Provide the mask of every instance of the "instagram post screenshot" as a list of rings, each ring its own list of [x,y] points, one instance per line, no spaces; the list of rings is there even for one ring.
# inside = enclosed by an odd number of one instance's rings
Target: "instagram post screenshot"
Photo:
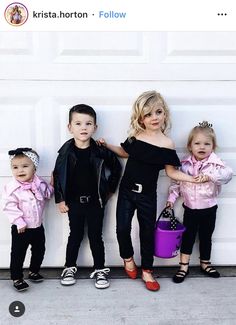
[[[236,324],[236,178],[236,5],[234,1],[148,0],[141,2],[132,0],[70,1],[55,2],[22,0],[18,2],[2,0],[0,4],[0,281],[0,325],[70,325],[130,324],[141,325],[232,325]]]

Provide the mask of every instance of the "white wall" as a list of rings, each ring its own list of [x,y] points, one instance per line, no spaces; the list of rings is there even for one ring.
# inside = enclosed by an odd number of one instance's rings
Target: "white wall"
[[[208,33],[194,32],[76,32],[72,33],[58,32],[52,33],[40,32],[0,32],[0,127],[1,131],[0,144],[0,189],[11,177],[7,152],[11,149],[22,146],[29,146],[35,148],[41,156],[41,163],[38,174],[48,179],[53,168],[58,149],[69,137],[66,126],[69,108],[78,103],[86,103],[94,107],[98,114],[98,126],[97,137],[104,136],[109,141],[117,144],[126,138],[132,103],[142,91],[156,89],[163,95],[170,107],[173,125],[171,135],[175,142],[179,156],[183,156],[187,134],[192,127],[202,120],[209,120],[213,125],[218,137],[218,154],[236,171],[236,129],[235,125],[236,113],[236,64],[236,32],[212,32]],[[212,261],[218,264],[236,265],[236,219],[234,213],[236,206],[236,183],[235,178],[224,187],[220,197],[217,221],[213,242]],[[43,266],[64,266],[65,250],[68,233],[67,217],[58,213],[52,199],[45,212],[45,224],[47,240],[47,250]],[[115,208],[117,195],[108,203],[104,225],[104,237],[106,245],[106,260],[108,265],[121,265],[115,233]],[[10,250],[10,224],[1,211],[0,224],[0,267],[8,267]],[[163,172],[159,178],[158,193],[158,212],[162,209],[165,203],[169,181]],[[81,248],[78,260],[79,265],[93,265],[87,239]],[[137,262],[139,262],[138,224],[134,218],[133,237]],[[178,258],[168,260],[155,259],[155,265],[172,265],[178,263]],[[176,212],[178,216],[182,217],[181,201],[177,203]],[[198,262],[197,246],[191,260],[193,264]]]

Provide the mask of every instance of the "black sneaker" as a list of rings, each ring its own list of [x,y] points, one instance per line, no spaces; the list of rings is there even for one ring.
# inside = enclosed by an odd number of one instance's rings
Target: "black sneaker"
[[[16,290],[20,292],[20,291],[24,291],[28,289],[29,285],[22,279],[18,280],[14,280],[13,282],[13,285]]]
[[[108,272],[109,274],[110,270],[109,268],[103,268],[105,269],[101,269],[95,270],[95,271],[91,273],[90,278],[94,278],[95,276],[95,287],[99,289],[103,289],[109,287],[109,284],[110,286],[107,276],[108,278]]]
[[[30,272],[28,278],[33,282],[42,282],[44,279],[44,277],[38,273],[34,273]]]
[[[62,285],[72,285],[76,283],[75,275],[77,271],[77,268],[75,267],[69,267],[64,269],[61,275],[61,281],[60,281]]]

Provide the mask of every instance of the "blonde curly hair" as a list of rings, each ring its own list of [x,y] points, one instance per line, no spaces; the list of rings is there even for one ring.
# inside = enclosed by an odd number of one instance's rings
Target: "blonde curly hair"
[[[135,136],[136,136],[145,130],[145,128],[142,122],[141,122],[145,115],[149,114],[152,110],[154,108],[160,107],[160,106],[164,109],[165,115],[165,119],[164,123],[162,127],[162,131],[165,135],[166,131],[170,128],[170,115],[168,107],[163,98],[159,93],[153,90],[154,91],[147,91],[142,93],[133,104],[132,111],[130,126],[129,133],[129,138]]]
[[[200,123],[196,126],[190,131],[187,142],[187,149],[190,151],[191,144],[193,140],[194,136],[195,136],[199,133],[203,133],[203,134],[211,139],[213,144],[213,149],[214,151],[217,147],[217,144],[216,135],[213,128],[212,127],[212,123],[211,125],[208,121],[204,121]]]

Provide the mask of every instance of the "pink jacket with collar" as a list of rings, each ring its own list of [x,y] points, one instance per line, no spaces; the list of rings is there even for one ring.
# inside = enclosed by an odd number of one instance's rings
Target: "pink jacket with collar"
[[[22,189],[22,184],[15,179],[10,182],[4,186],[2,199],[3,201],[3,210],[7,215],[9,219],[10,223],[16,225],[18,229],[25,227],[30,228],[36,228],[42,225],[43,212],[45,204],[45,199],[49,199],[52,197],[54,190],[52,186],[48,184],[41,178],[35,175],[33,181],[36,186],[41,199],[37,199],[30,189]]]
[[[203,161],[198,161],[198,173],[195,172],[196,166],[194,166],[194,158],[190,155],[181,160],[181,171],[189,175],[193,175],[194,176],[200,174],[206,175],[210,177],[210,181],[203,183],[198,183],[182,182],[174,183],[170,186],[169,191],[168,201],[174,203],[179,196],[183,196],[184,205],[192,209],[202,209],[211,207],[217,204],[217,197],[221,190],[221,185],[229,182],[232,178],[233,172],[231,168],[225,165],[225,163],[213,152],[208,158]]]

